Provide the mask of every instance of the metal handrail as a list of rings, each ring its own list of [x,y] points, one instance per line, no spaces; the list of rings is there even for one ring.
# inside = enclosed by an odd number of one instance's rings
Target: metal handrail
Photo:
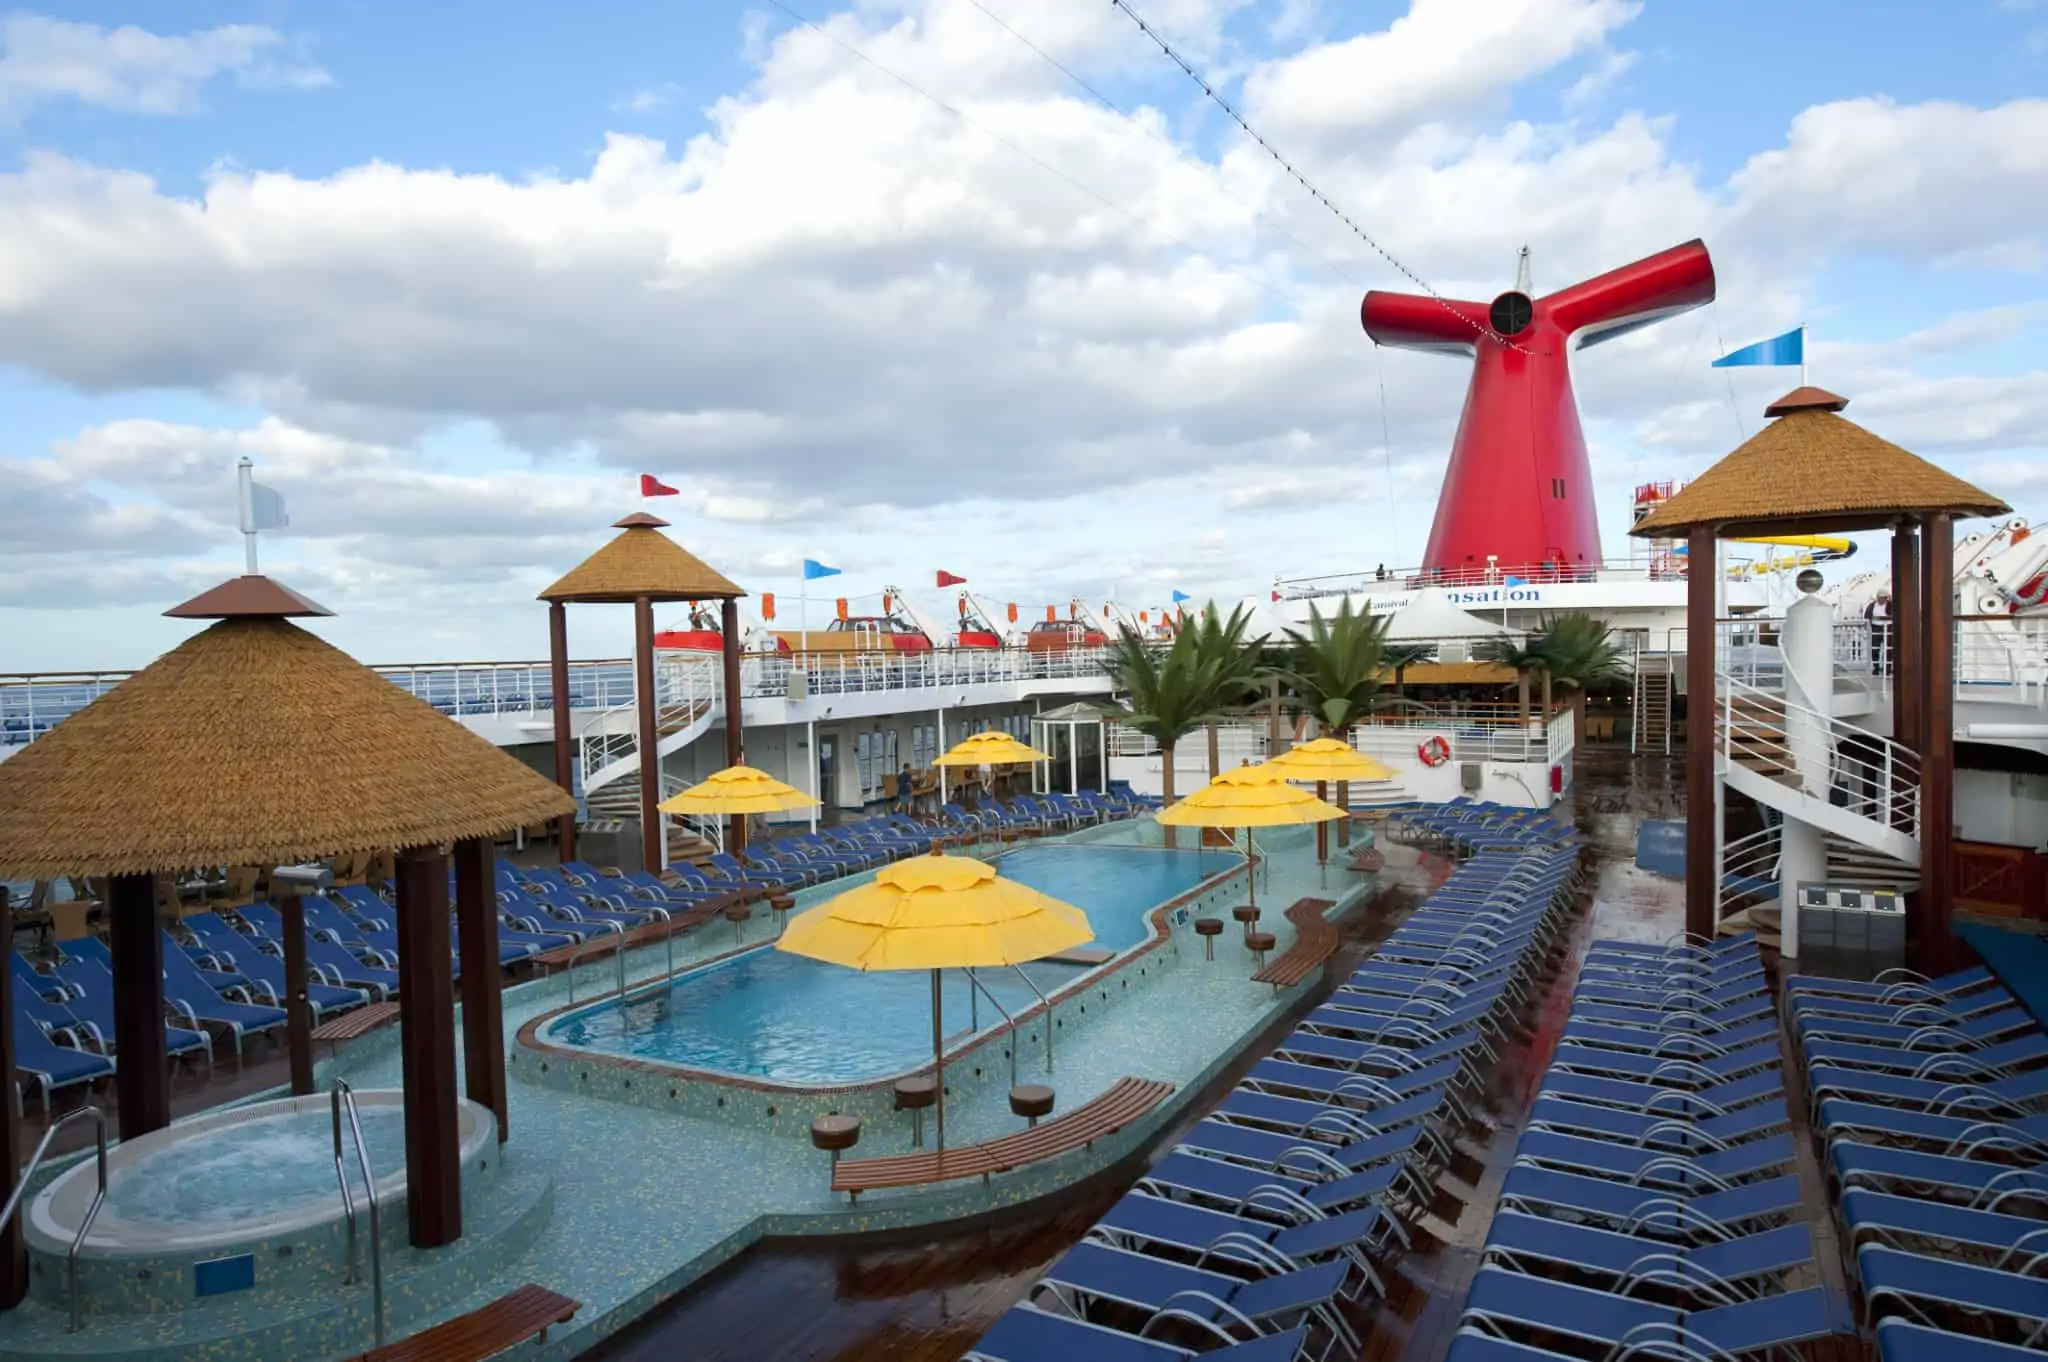
[[[19,1173],[14,1190],[0,1211],[0,1227],[4,1227],[14,1216],[35,1172],[44,1158],[52,1141],[59,1131],[77,1119],[91,1117],[95,1126],[97,1185],[93,1199],[66,1254],[66,1271],[69,1317],[67,1332],[76,1333],[82,1330],[81,1307],[77,1279],[77,1257],[103,1203],[108,1189],[106,1118],[104,1110],[94,1106],[84,1106],[67,1113],[50,1124],[26,1166]]]
[[[350,1269],[349,1282],[353,1282],[357,1257],[354,1206],[344,1171],[341,1116],[346,1113],[359,1169],[365,1184],[365,1197],[368,1209],[373,1298],[375,1346],[382,1347],[386,1339],[384,1296],[381,1254],[381,1230],[379,1202],[360,1124],[353,1089],[345,1079],[335,1078],[329,1088],[336,1167],[348,1222]]]
[[[1009,1047],[1012,1087],[1017,1085],[1017,1055],[1018,1045],[1015,1038],[1018,1033],[1016,1021],[995,996],[979,978],[973,967],[966,967],[964,971],[971,984],[970,1000],[978,993],[988,998],[1004,1018],[1013,1039]]]
[[[1046,1064],[1049,1073],[1053,1068],[1053,1038],[1054,1024],[1052,1004],[1048,997],[1031,978],[1020,964],[1012,964],[1013,968],[1038,998],[1044,1010],[1043,1014],[1047,1031]]]

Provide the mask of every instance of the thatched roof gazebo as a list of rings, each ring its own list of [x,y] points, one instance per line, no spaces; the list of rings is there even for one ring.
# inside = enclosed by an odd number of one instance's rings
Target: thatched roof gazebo
[[[1958,518],[2008,514],[2008,504],[1842,416],[1848,399],[1804,385],[1765,408],[1771,422],[1635,524],[1632,537],[1687,540],[1689,636],[1713,640],[1720,575],[1718,540],[1781,535],[1890,530],[1896,605],[1894,738],[1920,757],[1921,889],[1908,928],[1936,965],[1948,954],[1953,892],[1949,861],[1953,822],[1954,524]],[[1698,756],[1714,749],[1717,704],[1692,703],[1687,714],[1688,769],[1687,931],[1710,934],[1715,930],[1718,893],[1716,826],[1703,812],[1716,806],[1715,763]],[[1715,695],[1715,647],[1690,646],[1687,655],[1687,689],[1693,698]]]
[[[721,603],[722,668],[727,766],[743,764],[743,748],[739,667],[741,643],[736,600],[748,593],[662,533],[669,523],[643,511],[614,522],[620,533],[539,595],[550,604],[550,650],[556,779],[564,791],[573,791],[575,756],[571,727],[566,611],[567,604],[632,604],[635,609],[634,667],[644,869],[656,874],[666,866],[667,843],[659,813],[659,737],[655,688],[653,609],[654,604],[718,599]],[[558,821],[558,849],[562,860],[575,859],[574,812]],[[736,850],[744,845],[744,818],[733,819],[728,844]]]
[[[266,577],[244,575],[167,612],[170,617],[216,621],[60,724],[0,767],[0,878],[104,877],[114,983],[120,1134],[128,1139],[169,1124],[163,952],[155,879],[221,865],[280,865],[350,853],[396,850],[409,1205],[414,1243],[443,1244],[461,1235],[447,846],[453,843],[462,953],[473,963],[462,979],[469,1097],[495,1110],[503,1138],[506,1116],[492,838],[562,814],[574,802],[523,764],[293,622],[330,612]],[[282,895],[293,1085],[301,1093],[313,1088],[302,911],[296,895]],[[0,1015],[12,1016],[6,980],[0,978]]]

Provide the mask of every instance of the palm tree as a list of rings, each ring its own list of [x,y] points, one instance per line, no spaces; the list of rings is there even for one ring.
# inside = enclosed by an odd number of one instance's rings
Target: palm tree
[[[1119,689],[1129,694],[1131,710],[1121,721],[1158,742],[1162,758],[1162,794],[1168,805],[1175,801],[1175,748],[1188,734],[1216,721],[1227,707],[1241,701],[1253,684],[1257,649],[1244,638],[1249,618],[1241,606],[1225,621],[1211,605],[1193,625],[1178,630],[1169,645],[1158,646],[1126,626],[1120,629],[1105,667]],[[1175,829],[1165,829],[1167,845],[1175,845]]]
[[[1541,676],[1544,681],[1543,713],[1546,726],[1548,721],[1549,693],[1552,671],[1541,633],[1525,638],[1505,635],[1481,640],[1474,648],[1475,659],[1511,669],[1516,673],[1518,684],[1518,714],[1522,733],[1526,736],[1530,712],[1531,682],[1533,677]]]
[[[1606,622],[1584,613],[1570,613],[1547,620],[1537,642],[1545,659],[1544,673],[1548,681],[1572,696],[1576,737],[1584,734],[1586,692],[1594,687],[1626,679],[1630,673],[1623,643],[1615,638]]]
[[[1396,701],[1402,700],[1405,681],[1405,673],[1408,667],[1432,660],[1437,650],[1434,644],[1419,642],[1388,642],[1383,647],[1383,666],[1392,669],[1394,674],[1393,689]]]
[[[1243,704],[1255,697],[1261,676],[1260,663],[1267,637],[1247,638],[1252,616],[1244,606],[1237,606],[1226,619],[1212,603],[1206,606],[1188,630],[1195,636],[1196,652],[1213,676],[1216,706],[1219,710]],[[1216,722],[1212,719],[1206,726],[1208,777],[1213,780],[1220,772],[1220,756]]]
[[[1391,662],[1385,635],[1389,618],[1357,612],[1347,597],[1333,617],[1325,618],[1313,604],[1307,629],[1286,631],[1292,645],[1287,667],[1279,674],[1299,707],[1315,717],[1326,734],[1348,742],[1353,727],[1382,704],[1382,678]],[[1348,809],[1348,782],[1338,782],[1337,804]],[[1339,844],[1349,844],[1349,822],[1339,823]]]

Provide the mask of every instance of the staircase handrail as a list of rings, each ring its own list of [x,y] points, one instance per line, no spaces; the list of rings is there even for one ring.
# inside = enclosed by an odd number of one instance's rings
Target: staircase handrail
[[[1852,813],[1916,838],[1919,824],[1919,758],[1912,750],[1894,740],[1863,730],[1777,693],[1746,683],[1723,670],[1716,675],[1721,695],[1715,745],[1716,768],[1724,774],[1729,764],[1740,764],[1812,797],[1840,804]],[[1824,734],[1829,755],[1820,790],[1808,790],[1790,738],[1794,726],[1806,726]],[[1758,711],[1776,723],[1757,720]]]
[[[79,1119],[91,1119],[95,1127],[96,1190],[66,1255],[66,1285],[69,1308],[67,1333],[79,1333],[82,1327],[81,1304],[77,1274],[77,1258],[103,1204],[108,1190],[108,1154],[106,1113],[102,1108],[89,1105],[77,1108],[50,1122],[31,1157],[16,1177],[14,1189],[0,1212],[0,1226],[4,1226],[15,1216],[36,1172],[42,1163],[53,1140],[64,1127]]]

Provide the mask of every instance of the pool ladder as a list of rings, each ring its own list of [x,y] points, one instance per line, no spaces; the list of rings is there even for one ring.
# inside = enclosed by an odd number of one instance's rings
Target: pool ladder
[[[360,1281],[356,1207],[344,1164],[343,1117],[346,1113],[349,1132],[364,1185],[368,1214],[372,1279],[375,1346],[382,1347],[386,1338],[379,1202],[360,1124],[354,1093],[347,1081],[336,1077],[331,1084],[330,1095],[334,1163],[347,1225],[347,1261],[344,1286]]]
[[[105,1200],[108,1184],[106,1112],[95,1106],[85,1106],[70,1111],[49,1125],[30,1160],[18,1175],[13,1193],[0,1211],[0,1226],[5,1226],[15,1215],[22,1199],[55,1136],[66,1126],[79,1119],[90,1118],[95,1126],[97,1184],[94,1196],[66,1254],[66,1279],[69,1310],[67,1333],[79,1333],[82,1328],[81,1302],[77,1278],[77,1256]]]

